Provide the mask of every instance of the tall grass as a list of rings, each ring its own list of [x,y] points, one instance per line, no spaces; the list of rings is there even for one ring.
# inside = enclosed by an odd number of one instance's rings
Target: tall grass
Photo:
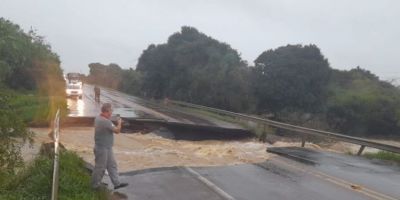
[[[50,199],[51,195],[52,176],[53,164],[52,159],[46,156],[39,156],[28,166],[15,175],[0,174],[0,178],[4,181],[0,183],[0,199],[8,200],[33,199],[37,200],[46,199]],[[72,199],[87,200],[107,199],[107,195],[106,191],[94,191],[90,185],[90,173],[85,169],[83,160],[74,153],[67,151],[63,151],[60,155],[59,199]]]
[[[33,93],[29,94],[22,94],[18,92],[12,92],[11,106],[16,109],[15,110],[22,120],[30,126],[46,126],[50,124],[50,122],[54,117],[55,111],[56,113],[57,107],[61,109],[62,114],[66,114],[67,107],[65,97],[61,96],[43,96],[37,95]]]
[[[400,154],[396,153],[389,152],[385,151],[380,151],[376,153],[365,153],[364,156],[371,159],[377,159],[381,160],[390,161],[396,163],[400,165]]]

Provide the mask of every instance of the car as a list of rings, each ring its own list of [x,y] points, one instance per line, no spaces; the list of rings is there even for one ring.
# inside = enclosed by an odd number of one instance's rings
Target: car
[[[82,89],[82,83],[80,82],[76,82],[78,83],[73,83],[67,84],[66,92],[67,96],[67,98],[70,97],[76,97],[80,99],[82,99],[83,92]]]

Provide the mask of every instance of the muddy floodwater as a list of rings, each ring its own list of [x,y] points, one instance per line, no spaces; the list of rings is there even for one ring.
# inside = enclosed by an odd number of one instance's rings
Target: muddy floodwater
[[[151,133],[146,134],[135,133],[131,134],[123,134],[115,135],[114,151],[120,172],[159,167],[182,166],[207,166],[230,165],[245,163],[256,163],[265,161],[269,155],[266,151],[267,145],[259,142],[254,139],[250,139],[238,141],[216,141],[212,140],[204,141],[179,141],[163,138]],[[76,152],[86,161],[93,164],[94,162],[93,148],[94,144],[94,128],[80,127],[78,128],[66,128],[61,130],[60,140],[63,145],[68,149]],[[39,144],[50,140],[47,135],[48,129],[32,129],[36,134],[36,143]]]
[[[124,172],[142,169],[177,166],[207,166],[232,165],[246,163],[257,163],[262,162],[275,154],[266,153],[266,148],[273,146],[277,147],[300,146],[300,142],[288,142],[280,141],[276,142],[272,145],[259,142],[254,139],[249,139],[237,141],[222,141],[218,140],[196,141],[173,140],[160,137],[152,133],[145,134],[135,133],[130,134],[121,134],[115,135],[114,151],[120,171]],[[94,128],[90,127],[73,127],[61,129],[60,142],[68,149],[77,152],[85,161],[94,164],[93,148],[94,144]],[[22,152],[26,161],[32,160],[37,153],[42,142],[50,142],[48,135],[49,129],[41,128],[31,128],[36,134],[33,148],[24,147]],[[310,143],[305,144],[307,148],[320,149],[341,153],[355,153],[359,150],[359,145],[342,142],[335,142],[327,146],[322,147],[316,144]],[[377,152],[377,149],[367,148],[363,152]],[[400,145],[397,141],[395,145]]]

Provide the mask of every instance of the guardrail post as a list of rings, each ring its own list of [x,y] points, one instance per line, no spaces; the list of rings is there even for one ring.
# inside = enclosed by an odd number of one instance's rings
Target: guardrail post
[[[400,153],[400,146],[391,145],[377,142],[366,139],[355,137],[337,133],[304,127],[293,125],[271,120],[253,116],[243,114],[209,107],[182,102],[176,101],[170,101],[176,105],[183,105],[192,108],[209,111],[210,112],[227,116],[230,116],[244,119],[260,123],[263,123],[267,125],[275,128],[279,128],[296,132],[302,134],[312,135],[321,137],[325,138],[329,138],[337,140],[354,144],[362,145],[365,147],[360,147],[360,155],[366,146],[395,153]],[[305,146],[305,137],[302,140],[302,146]]]
[[[262,131],[262,133],[260,137],[260,139],[264,144],[266,142],[267,134],[266,129],[266,125],[265,124],[261,125],[263,126]]]
[[[54,124],[53,134],[54,144],[54,157],[53,176],[52,189],[51,200],[55,200],[58,199],[58,195],[59,175],[59,128],[60,114],[60,110],[58,109],[55,117]]]
[[[362,144],[357,154],[359,156],[360,156],[365,148],[364,144],[363,146]]]
[[[304,136],[302,138],[302,142],[301,147],[305,147],[306,140]]]

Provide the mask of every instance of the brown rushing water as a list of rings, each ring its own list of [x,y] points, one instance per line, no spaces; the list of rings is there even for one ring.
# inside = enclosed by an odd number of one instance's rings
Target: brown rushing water
[[[177,166],[205,166],[232,165],[246,163],[258,163],[264,161],[273,155],[266,152],[266,148],[271,145],[260,143],[254,139],[250,139],[238,141],[218,141],[214,140],[202,141],[186,141],[182,140],[178,141],[160,137],[151,133],[147,134],[123,134],[115,135],[114,153],[116,157],[120,172],[151,168]],[[72,127],[63,129],[62,128],[60,137],[61,143],[68,149],[76,152],[86,161],[93,164],[94,160],[93,150],[94,142],[94,128],[90,127]],[[23,154],[26,161],[31,160],[37,153],[42,142],[47,142],[51,141],[48,135],[48,129],[42,128],[31,128],[36,134],[34,148],[23,148]],[[321,147],[315,144],[307,143],[306,148],[321,149],[342,153],[356,153],[360,146],[343,142],[336,142],[327,146]],[[278,141],[272,145],[278,147],[293,146],[300,146],[300,142],[289,142]],[[379,150],[371,148],[366,148],[364,152],[375,152]]]
[[[167,139],[158,136],[151,133],[142,135],[144,134],[134,133],[136,134],[123,134],[115,135],[114,153],[116,157],[120,172],[150,168],[176,166],[206,166],[231,165],[245,163],[256,163],[265,161],[269,155],[266,151],[267,145],[259,142],[253,139],[238,141],[217,141],[213,140],[203,141],[179,141]],[[61,129],[60,141],[68,149],[76,152],[86,161],[93,164],[94,158],[93,153],[94,139],[93,141],[94,128],[72,128]],[[31,129],[37,133],[35,138],[37,144],[50,140],[47,135],[47,129]]]

